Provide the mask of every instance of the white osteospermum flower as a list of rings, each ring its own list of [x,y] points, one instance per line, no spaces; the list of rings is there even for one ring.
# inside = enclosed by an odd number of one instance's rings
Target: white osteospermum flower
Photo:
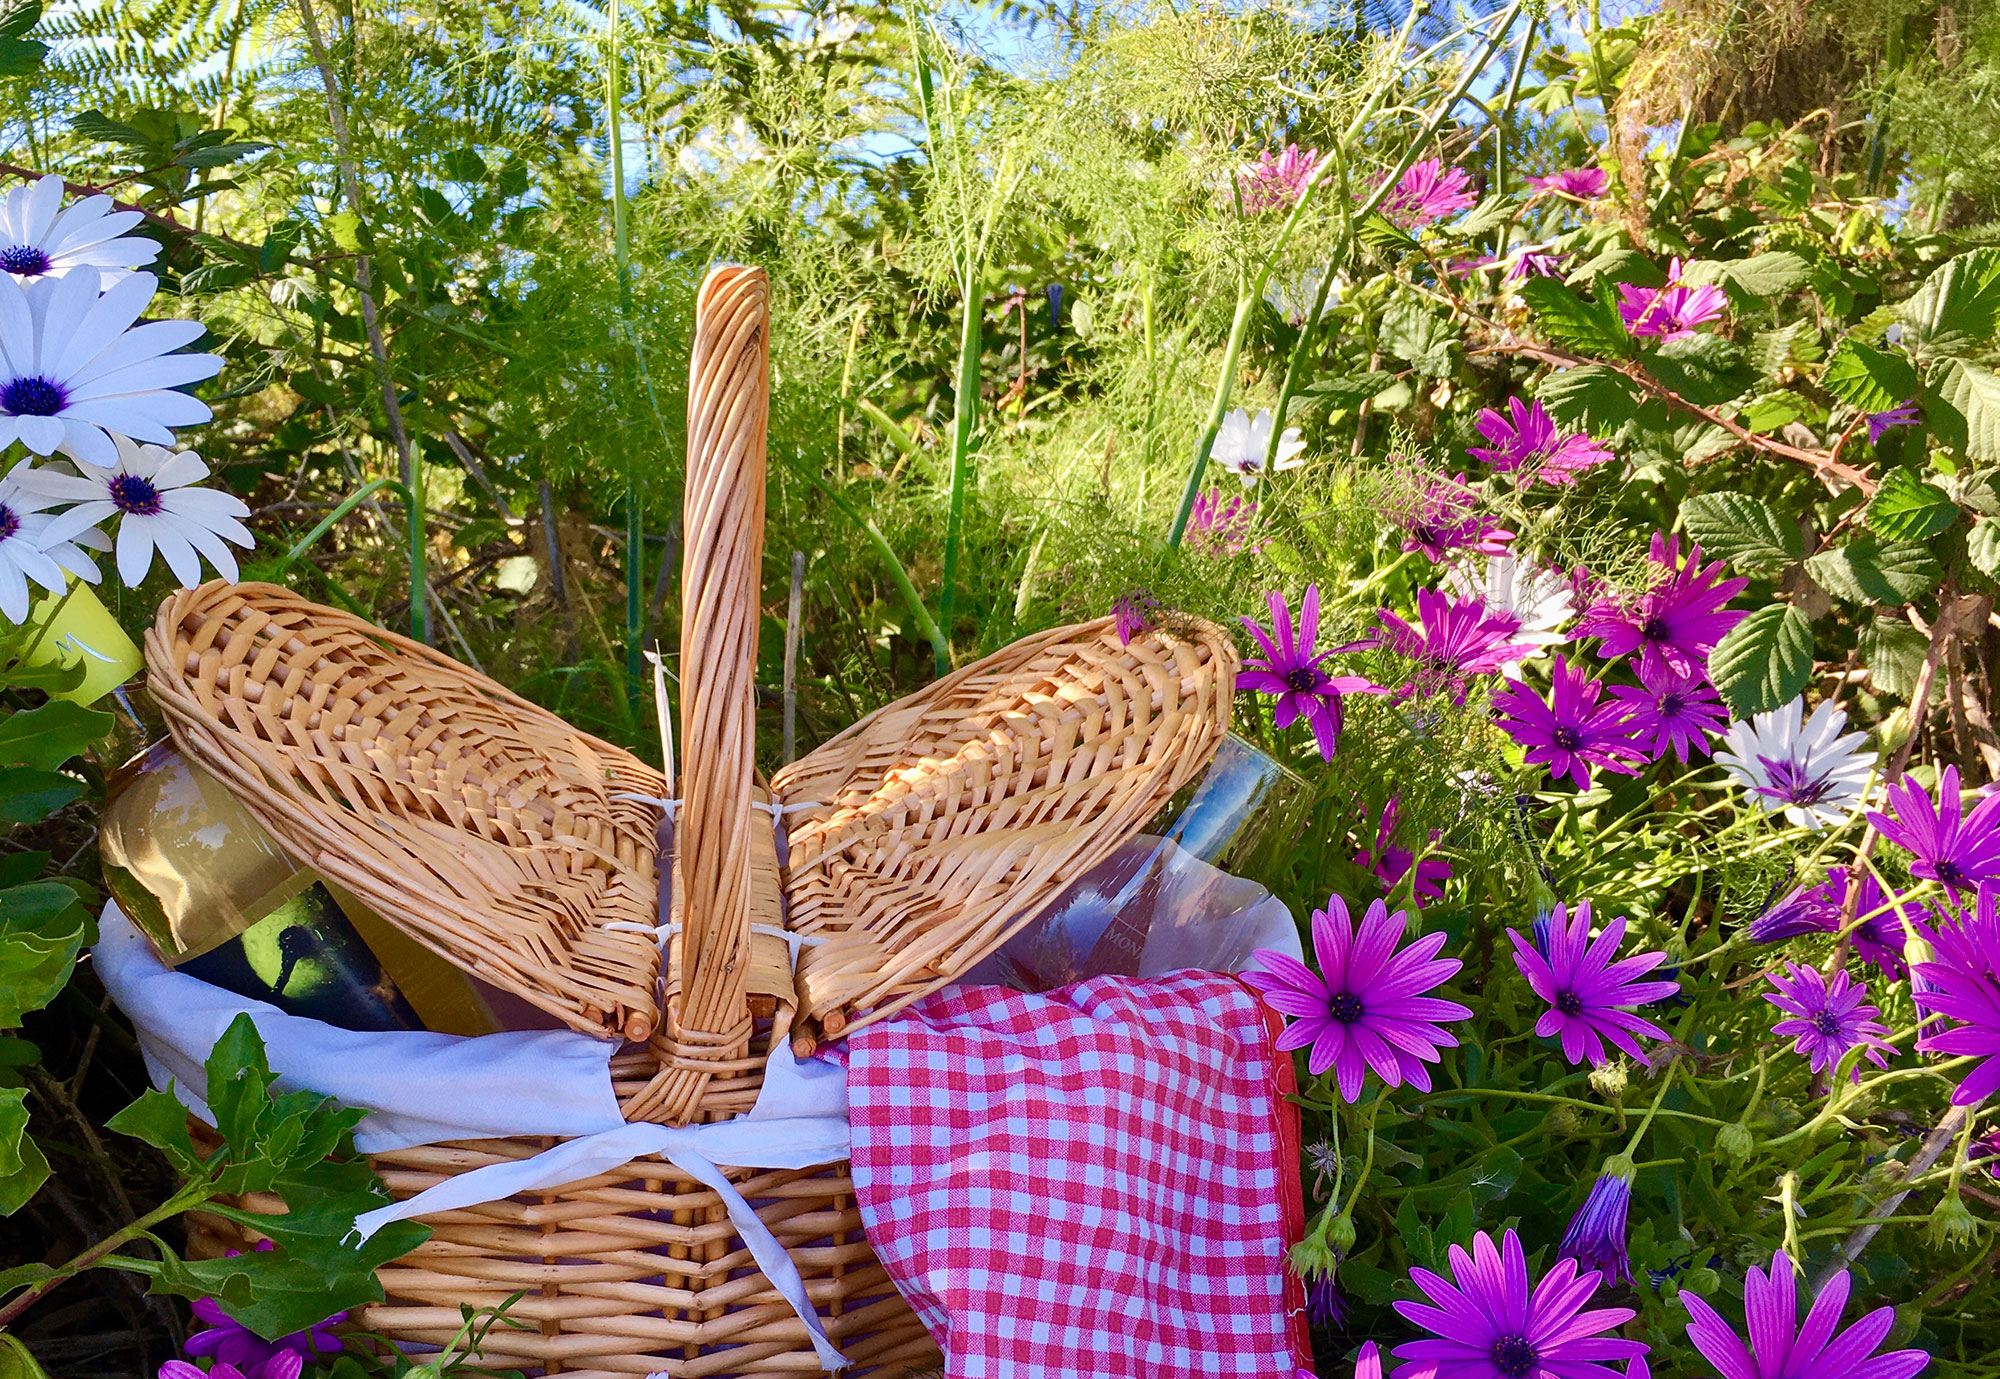
[[[1445,571],[1445,586],[1459,599],[1477,599],[1492,613],[1513,621],[1516,630],[1506,640],[1533,648],[1503,665],[1502,673],[1517,674],[1522,664],[1545,654],[1548,648],[1568,643],[1570,636],[1564,630],[1575,615],[1574,594],[1569,581],[1558,572],[1512,555],[1487,557],[1479,568],[1469,563],[1454,564]]]
[[[124,584],[136,588],[149,573],[155,549],[184,586],[200,583],[200,553],[228,580],[238,579],[238,564],[225,541],[249,548],[255,540],[239,519],[249,514],[248,504],[228,493],[194,486],[209,476],[209,468],[195,453],[139,444],[122,435],[116,438],[115,463],[107,467],[80,462],[81,478],[40,470],[34,478],[45,492],[75,504],[52,520],[45,539],[71,539],[117,515],[116,564]]]
[[[0,270],[20,280],[75,274],[89,282],[94,290],[107,289],[159,255],[161,246],[152,240],[124,234],[145,219],[139,211],[114,211],[112,197],[102,194],[90,195],[63,209],[64,179],[51,175],[9,191],[0,205]]]
[[[1864,731],[1842,735],[1847,716],[1828,699],[1808,717],[1804,716],[1802,698],[1746,721],[1731,723],[1715,759],[1771,812],[1781,811],[1796,826],[1817,830],[1842,824],[1862,796],[1876,761]]]
[[[1242,409],[1233,409],[1225,416],[1211,451],[1211,458],[1240,477],[1246,485],[1255,483],[1262,474],[1275,420],[1268,409],[1262,409],[1254,420]],[[1273,469],[1294,469],[1304,463],[1300,453],[1305,449],[1298,427],[1285,429],[1279,439]]]
[[[134,325],[158,286],[152,274],[129,275],[101,295],[89,274],[37,278],[24,288],[10,276],[0,275],[0,447],[17,440],[39,456],[61,450],[76,459],[106,468],[118,463],[112,433],[163,444],[173,443],[172,427],[203,423],[212,415],[207,405],[176,388],[213,376],[223,365],[218,355],[171,353],[199,337],[205,328],[195,321],[160,321]]]
[[[52,593],[61,593],[67,586],[68,573],[95,584],[101,576],[95,565],[74,540],[50,540],[47,532],[54,517],[45,510],[62,500],[38,488],[28,460],[21,460],[0,481],[0,613],[17,625],[27,620],[32,603],[30,580]],[[101,532],[82,533],[82,544],[109,549]]]

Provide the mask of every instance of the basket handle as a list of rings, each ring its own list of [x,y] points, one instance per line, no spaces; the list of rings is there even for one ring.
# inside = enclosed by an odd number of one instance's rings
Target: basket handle
[[[725,264],[712,269],[698,293],[690,374],[684,523],[683,600],[680,651],[682,776],[676,841],[680,867],[682,983],[678,1023],[684,1033],[715,1038],[739,1033],[749,1025],[746,990],[752,908],[751,832],[753,825],[754,685],[760,612],[769,391],[769,285],[763,269]]]

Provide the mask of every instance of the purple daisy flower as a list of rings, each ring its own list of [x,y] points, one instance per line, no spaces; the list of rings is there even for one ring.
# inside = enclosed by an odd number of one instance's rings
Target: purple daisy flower
[[[1301,151],[1297,145],[1289,143],[1279,152],[1265,151],[1243,177],[1242,203],[1245,214],[1256,214],[1275,209],[1288,209],[1297,203],[1320,161],[1317,149]]]
[[[1694,328],[1721,315],[1727,304],[1727,297],[1721,288],[1710,284],[1691,288],[1681,282],[1683,262],[1677,257],[1671,261],[1667,285],[1661,289],[1644,288],[1629,284],[1618,284],[1619,313],[1629,333],[1635,338],[1654,337],[1667,341],[1689,337],[1696,333]]]
[[[1585,611],[1577,635],[1601,637],[1600,656],[1607,660],[1636,651],[1641,671],[1669,669],[1683,675],[1706,671],[1708,656],[1720,640],[1749,614],[1724,607],[1749,584],[1746,578],[1722,579],[1724,561],[1702,566],[1700,545],[1691,543],[1685,561],[1680,558],[1678,537],[1654,533],[1648,559],[1663,574],[1637,600],[1600,599]]]
[[[1946,765],[1940,772],[1938,798],[1935,807],[1923,788],[1907,775],[1888,787],[1885,793],[1895,817],[1871,810],[1867,817],[1879,834],[1916,857],[1911,869],[1912,876],[1937,880],[1957,895],[1986,881],[2000,880],[2000,794],[1988,795],[1961,821],[1960,777],[1955,766]]]
[[[1589,789],[1592,767],[1633,775],[1647,758],[1637,743],[1625,706],[1617,700],[1600,701],[1602,686],[1559,654],[1554,658],[1549,698],[1545,701],[1520,681],[1512,680],[1492,699],[1502,727],[1516,743],[1526,748],[1525,762],[1546,765],[1552,780],[1568,776],[1579,790]]]
[[[1392,1305],[1407,1321],[1433,1334],[1397,1347],[1393,1354],[1408,1361],[1393,1372],[1398,1379],[1622,1379],[1609,1363],[1644,1355],[1646,1344],[1607,1334],[1637,1315],[1630,1308],[1585,1309],[1603,1280],[1597,1272],[1579,1272],[1576,1260],[1559,1257],[1532,1291],[1523,1250],[1514,1231],[1506,1230],[1498,1248],[1486,1231],[1474,1233],[1471,1254],[1455,1243],[1447,1251],[1453,1278],[1413,1267],[1410,1277],[1430,1303],[1398,1301]]]
[[[170,1360],[163,1363],[157,1373],[158,1379],[299,1379],[303,1369],[303,1357],[292,1351],[281,1351],[260,1362],[244,1367],[221,1361],[215,1363],[205,1372],[195,1365],[183,1360]]]
[[[1546,176],[1529,179],[1529,185],[1539,191],[1553,192],[1585,200],[1593,199],[1604,194],[1608,187],[1608,176],[1604,169],[1593,167],[1562,170]]]
[[[1373,645],[1366,641],[1345,644],[1315,655],[1313,651],[1318,631],[1320,596],[1316,584],[1307,587],[1296,632],[1285,597],[1276,590],[1266,595],[1273,622],[1270,633],[1246,616],[1240,619],[1264,652],[1264,660],[1246,659],[1236,687],[1278,695],[1274,722],[1281,731],[1303,716],[1311,727],[1322,758],[1332,760],[1345,719],[1340,696],[1351,693],[1387,693],[1361,676],[1330,676],[1321,665],[1328,657]]]
[[[1450,691],[1456,704],[1464,701],[1469,676],[1494,673],[1534,652],[1534,644],[1512,640],[1520,625],[1515,617],[1494,613],[1478,598],[1455,600],[1438,588],[1417,591],[1418,624],[1412,625],[1384,607],[1377,610],[1382,625],[1381,644],[1418,664],[1412,678],[1396,692],[1402,696]]]
[[[1443,893],[1437,883],[1452,878],[1453,870],[1449,862],[1429,855],[1418,863],[1412,850],[1397,846],[1393,840],[1399,820],[1400,797],[1391,795],[1382,812],[1373,849],[1365,848],[1354,857],[1355,864],[1368,870],[1388,889],[1393,889],[1410,870],[1414,861],[1416,873],[1413,883],[1413,903],[1420,908],[1423,901],[1440,899]],[[1429,841],[1434,844],[1441,838],[1441,830],[1434,829],[1429,831]]]
[[[1780,1037],[1795,1037],[1794,1050],[1809,1059],[1811,1071],[1817,1073],[1836,1068],[1848,1051],[1858,1046],[1878,1068],[1888,1066],[1881,1052],[1896,1053],[1896,1048],[1881,1037],[1890,1031],[1879,1019],[1880,1010],[1867,1000],[1868,990],[1844,971],[1835,972],[1831,982],[1815,968],[1787,961],[1785,975],[1767,974],[1777,994],[1765,993],[1763,999],[1792,1016],[1775,1024],[1772,1031]],[[1859,1059],[1851,1075],[1856,1083],[1860,1081]]]
[[[1908,973],[1903,947],[1909,921],[1930,922],[1931,910],[1920,902],[1909,901],[1885,891],[1871,869],[1862,868],[1854,914],[1858,921],[1848,934],[1853,950],[1858,956],[1892,979],[1901,979]],[[1830,867],[1827,882],[1817,892],[1838,916],[1846,911],[1851,874],[1846,867]]]
[[[1866,426],[1870,445],[1878,444],[1885,433],[1895,427],[1919,425],[1921,420],[1918,406],[1912,401],[1884,411],[1866,414]]]
[[[1414,163],[1398,181],[1394,189],[1379,205],[1380,212],[1393,223],[1407,230],[1413,230],[1453,215],[1474,205],[1477,199],[1468,174],[1456,167],[1446,167],[1438,157]]]
[[[1793,1263],[1782,1250],[1775,1255],[1767,1274],[1750,1267],[1745,1280],[1745,1308],[1749,1345],[1705,1300],[1685,1289],[1678,1296],[1690,1315],[1686,1336],[1724,1379],[1912,1379],[1930,1360],[1920,1349],[1874,1355],[1895,1321],[1895,1309],[1882,1306],[1835,1336],[1851,1287],[1848,1271],[1842,1270],[1827,1282],[1813,1303],[1802,1328],[1797,1325],[1797,1284]]]
[[[1563,275],[1568,255],[1532,246],[1522,250],[1505,275],[1505,280],[1510,282],[1532,277],[1544,277],[1557,278]]]
[[[1438,1049],[1458,1044],[1439,1022],[1468,1019],[1472,1012],[1458,1003],[1424,995],[1461,969],[1459,960],[1436,958],[1447,937],[1441,932],[1425,934],[1398,952],[1397,943],[1408,927],[1406,911],[1388,912],[1381,899],[1370,904],[1357,931],[1344,900],[1336,894],[1312,919],[1313,946],[1323,977],[1284,953],[1262,948],[1254,954],[1263,966],[1241,974],[1275,1011],[1292,1018],[1276,1047],[1287,1050],[1311,1046],[1308,1069],[1315,1076],[1334,1068],[1341,1096],[1351,1104],[1358,1099],[1371,1069],[1390,1088],[1407,1083],[1427,1092],[1432,1087],[1425,1063],[1438,1061]]]
[[[1128,645],[1133,637],[1154,627],[1153,618],[1161,606],[1158,600],[1145,590],[1133,589],[1115,599],[1111,606],[1111,613],[1115,620],[1115,629],[1122,645]]]
[[[1640,687],[1610,685],[1610,696],[1624,705],[1629,719],[1629,730],[1652,761],[1662,758],[1670,746],[1681,763],[1687,764],[1691,753],[1712,754],[1711,736],[1719,735],[1728,724],[1727,712],[1705,675],[1694,671],[1679,673],[1662,664],[1650,671],[1642,664],[1639,669]]]
[[[1594,1182],[1581,1208],[1576,1212],[1558,1247],[1558,1255],[1576,1260],[1580,1268],[1595,1269],[1613,1284],[1624,1284],[1631,1278],[1626,1238],[1627,1219],[1630,1200],[1630,1166],[1603,1171]]]
[[[1226,494],[1219,487],[1211,486],[1200,494],[1191,510],[1185,542],[1191,548],[1213,557],[1237,555],[1248,548],[1248,540],[1258,506],[1254,500]]]
[[[1490,556],[1504,555],[1515,534],[1499,526],[1495,520],[1478,512],[1479,498],[1462,473],[1447,479],[1432,479],[1414,501],[1393,512],[1392,519],[1405,533],[1404,552],[1421,552],[1434,563],[1446,563],[1456,551],[1467,550]]]
[[[1638,979],[1666,960],[1663,952],[1643,952],[1620,960],[1615,957],[1628,923],[1622,916],[1612,920],[1594,942],[1590,938],[1591,912],[1590,902],[1578,902],[1571,918],[1560,903],[1553,912],[1546,956],[1511,927],[1507,932],[1515,950],[1515,964],[1537,995],[1549,1005],[1534,1027],[1538,1037],[1559,1036],[1564,1056],[1573,1065],[1587,1062],[1595,1068],[1605,1061],[1604,1039],[1642,1062],[1646,1059],[1633,1035],[1666,1038],[1665,1030],[1633,1013],[1633,1008],[1678,993],[1678,982]]]
[[[1574,484],[1580,473],[1613,459],[1611,452],[1585,433],[1560,430],[1538,399],[1526,405],[1517,396],[1507,399],[1508,416],[1488,407],[1476,416],[1474,426],[1493,448],[1467,447],[1468,454],[1487,463],[1496,472],[1516,473],[1524,485],[1539,479],[1556,487]]]
[[[1827,898],[1824,887],[1810,889],[1796,889],[1775,904],[1770,905],[1751,922],[1747,936],[1752,943],[1763,945],[1781,942],[1811,934],[1831,934],[1839,929],[1839,906]]]
[[[1952,1105],[1976,1105],[2000,1088],[2000,924],[1994,917],[1994,891],[1982,888],[1974,913],[1934,927],[1913,923],[1912,928],[1935,951],[1935,960],[1917,963],[1913,973],[1912,994],[1918,1009],[1956,1022],[1952,1028],[1920,1034],[1916,1044],[1918,1051],[1984,1058],[1953,1091]]]

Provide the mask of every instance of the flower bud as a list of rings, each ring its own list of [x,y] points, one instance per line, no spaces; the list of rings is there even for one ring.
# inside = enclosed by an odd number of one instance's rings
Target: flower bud
[[[1629,1069],[1624,1059],[1619,1058],[1592,1069],[1589,1075],[1589,1083],[1600,1095],[1611,1101],[1621,1101],[1629,1083]]]
[[[1290,1250],[1290,1261],[1293,1271],[1302,1277],[1309,1278],[1333,1272],[1338,1264],[1338,1258],[1325,1238],[1323,1230],[1314,1230]]]
[[[1740,1164],[1748,1160],[1755,1148],[1755,1137],[1746,1123],[1740,1121],[1723,1126],[1717,1135],[1717,1147],[1724,1158],[1733,1163]]]
[[[1327,1232],[1327,1243],[1338,1256],[1345,1257],[1354,1247],[1358,1235],[1350,1214],[1343,1212],[1331,1224]]]
[[[1928,1230],[1930,1243],[1935,1249],[1959,1248],[1969,1242],[1977,1232],[1979,1222],[1965,1206],[1954,1185],[1942,1199],[1932,1214]]]
[[[1682,1278],[1679,1285],[1682,1290],[1700,1295],[1712,1294],[1720,1285],[1720,1278],[1717,1271],[1707,1266],[1701,1266],[1689,1270]]]

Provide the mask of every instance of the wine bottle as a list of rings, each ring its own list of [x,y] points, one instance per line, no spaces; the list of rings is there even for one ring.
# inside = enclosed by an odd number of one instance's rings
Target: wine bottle
[[[169,966],[232,992],[352,1031],[428,1029],[457,1034],[484,1034],[501,1027],[472,979],[283,851],[223,783],[162,741],[146,749],[110,776],[99,838],[106,882],[121,907]]]

